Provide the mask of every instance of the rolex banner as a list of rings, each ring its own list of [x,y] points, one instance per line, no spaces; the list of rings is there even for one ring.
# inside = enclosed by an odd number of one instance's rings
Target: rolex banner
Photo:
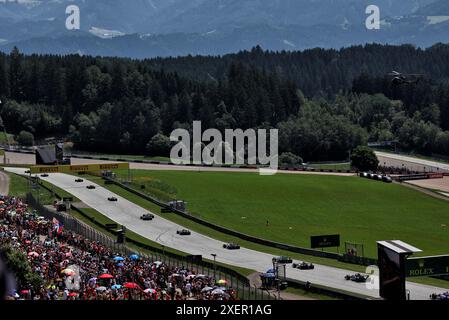
[[[339,247],[340,245],[340,235],[325,235],[321,236],[312,236],[311,239],[311,248],[320,248]]]
[[[406,272],[407,277],[433,276],[440,275],[449,275],[449,255],[445,255],[443,256],[423,257],[419,257],[407,259],[405,264]]]

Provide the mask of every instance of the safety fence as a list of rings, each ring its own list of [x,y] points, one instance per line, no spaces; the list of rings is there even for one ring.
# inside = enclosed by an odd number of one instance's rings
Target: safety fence
[[[200,260],[194,261],[190,256],[183,256],[141,243],[132,239],[126,238],[126,243],[135,245],[137,249],[131,248],[126,244],[117,243],[115,239],[107,235],[86,223],[64,212],[58,212],[43,205],[36,200],[32,194],[28,193],[26,197],[27,203],[37,211],[42,216],[49,220],[56,218],[65,228],[90,240],[100,243],[109,248],[118,254],[128,256],[136,254],[143,258],[153,262],[158,261],[163,262],[172,267],[184,267],[195,272],[216,279],[223,279],[227,281],[227,285],[237,291],[238,297],[244,300],[275,300],[278,298],[268,291],[250,285],[248,278],[231,269],[221,265],[206,261]],[[81,210],[72,205],[71,209],[83,214]],[[117,231],[110,230],[111,234]]]

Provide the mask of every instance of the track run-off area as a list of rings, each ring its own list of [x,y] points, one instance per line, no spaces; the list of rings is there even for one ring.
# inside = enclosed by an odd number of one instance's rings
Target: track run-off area
[[[212,254],[216,254],[217,261],[226,264],[249,269],[263,273],[272,267],[272,261],[273,255],[244,248],[234,251],[224,249],[222,242],[192,231],[191,236],[183,236],[177,235],[176,231],[184,228],[179,225],[163,218],[156,213],[152,212],[156,217],[153,221],[140,221],[140,216],[149,211],[86,179],[81,183],[75,182],[75,177],[70,175],[56,173],[40,178],[70,193],[87,205],[119,224],[126,226],[129,230],[161,245],[194,255],[201,255],[205,258],[210,259]],[[287,265],[287,277],[293,279],[312,283],[359,294],[374,298],[379,298],[378,290],[369,288],[363,283],[357,283],[344,280],[345,275],[355,273],[352,271],[315,264],[315,269],[306,271],[294,269],[291,265]],[[409,282],[407,282],[407,288],[410,292],[410,298],[414,300],[428,300],[431,293],[441,293],[447,291],[446,289]],[[13,173],[25,175],[25,168],[5,168],[5,170]],[[111,202],[107,199],[112,196],[117,198],[118,202]],[[96,190],[87,189],[86,185],[96,185]]]

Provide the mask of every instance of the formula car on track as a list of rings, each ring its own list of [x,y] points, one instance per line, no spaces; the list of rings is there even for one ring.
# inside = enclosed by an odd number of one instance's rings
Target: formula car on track
[[[109,196],[108,201],[114,202],[117,202],[119,200],[115,197],[110,197]]]
[[[86,187],[87,189],[92,190],[97,188],[93,185],[90,185]]]
[[[47,174],[42,174],[41,177],[49,177],[49,175]]]
[[[191,231],[184,229],[180,230],[177,230],[177,234],[180,235],[191,235]]]
[[[304,270],[313,270],[314,268],[314,266],[311,262],[310,264],[305,262],[303,262],[298,264],[294,263],[293,262],[292,267],[297,269]]]
[[[449,291],[441,294],[437,294],[435,293],[430,295],[430,299],[433,300],[442,300],[449,301]]]
[[[347,275],[345,276],[345,280],[349,280],[360,283],[364,283],[368,281],[369,277],[369,275],[363,275],[359,273],[358,273],[354,275]]]
[[[226,243],[228,244],[223,244],[223,248],[230,250],[236,250],[240,249],[240,245],[239,245],[235,243]]]
[[[75,182],[80,183],[84,181],[83,179],[79,178],[75,180]]]
[[[147,214],[145,214],[140,217],[140,219],[146,221],[150,221],[154,219],[154,215],[149,213]]]

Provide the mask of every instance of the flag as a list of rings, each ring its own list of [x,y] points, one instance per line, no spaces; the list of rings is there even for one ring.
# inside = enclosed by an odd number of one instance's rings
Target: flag
[[[54,229],[55,230],[57,231],[57,234],[61,234],[63,229],[63,225],[55,218],[54,217],[52,221]]]

